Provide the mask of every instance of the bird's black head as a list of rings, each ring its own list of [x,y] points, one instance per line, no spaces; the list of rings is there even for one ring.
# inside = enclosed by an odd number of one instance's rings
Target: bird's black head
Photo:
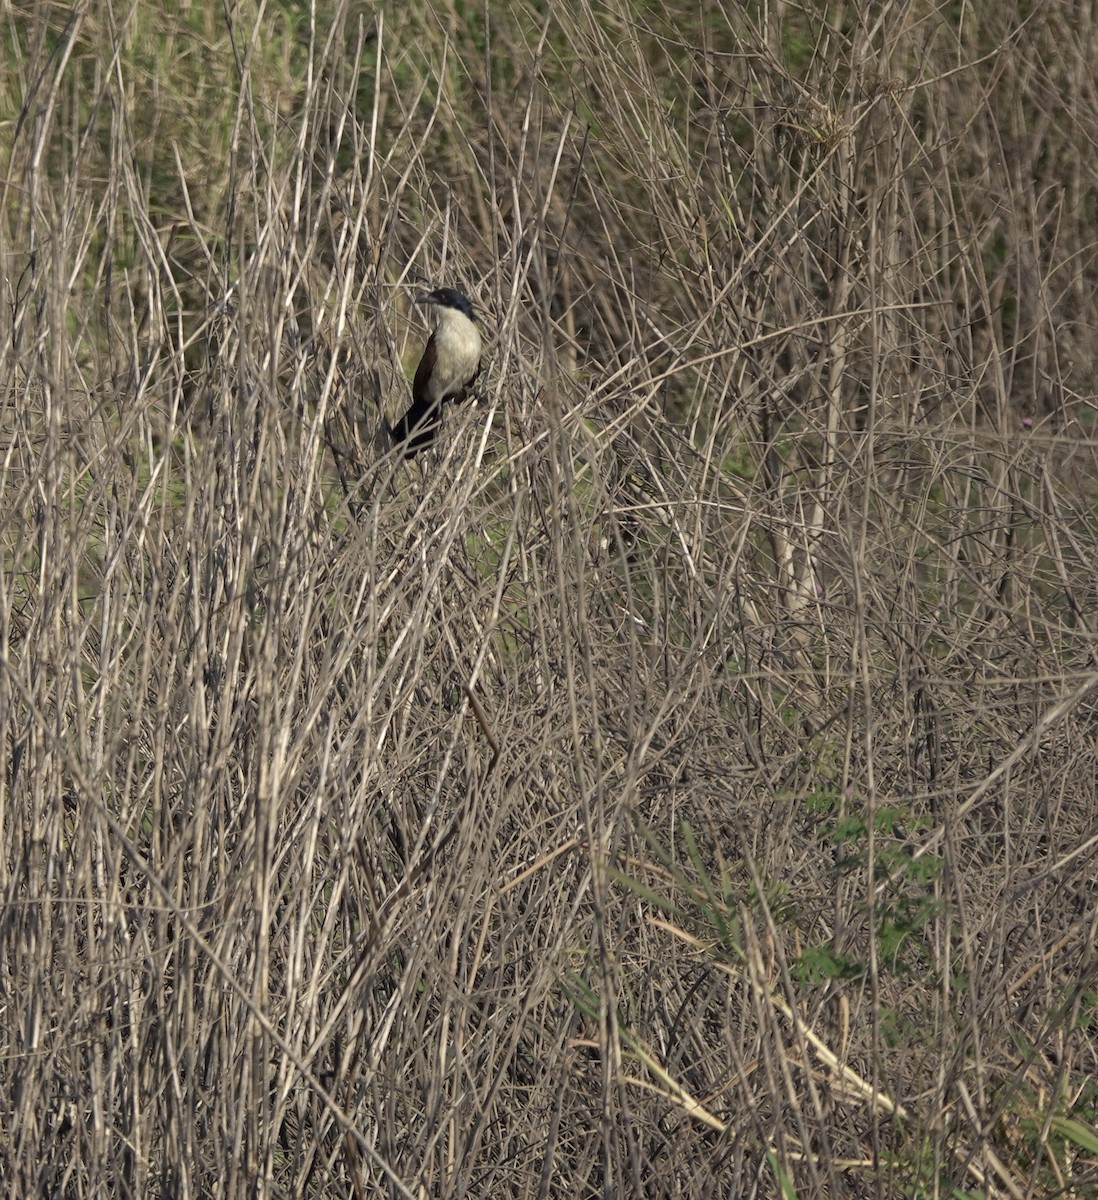
[[[476,319],[472,303],[466,295],[459,290],[448,287],[443,287],[430,292],[421,293],[418,298],[420,304],[434,305],[456,309],[472,320]]]

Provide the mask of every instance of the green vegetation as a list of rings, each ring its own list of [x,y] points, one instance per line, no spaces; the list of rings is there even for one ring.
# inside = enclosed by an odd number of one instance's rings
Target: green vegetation
[[[1078,5],[666,4],[258,4],[29,2],[0,15],[0,1133],[0,1175],[10,1196],[529,1197],[1085,1197],[1098,1191],[1098,977],[1093,914],[1098,748],[1095,161],[1098,21]],[[478,402],[449,410],[437,451],[409,464],[387,452],[383,421],[402,412],[426,332],[411,299],[422,283],[461,285],[479,306],[489,350]]]

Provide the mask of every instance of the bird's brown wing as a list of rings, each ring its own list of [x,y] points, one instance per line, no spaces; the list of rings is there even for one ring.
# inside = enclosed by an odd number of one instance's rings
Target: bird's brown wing
[[[435,368],[437,353],[436,339],[433,333],[427,343],[415,374],[412,389],[414,401],[424,404],[430,403],[427,391],[428,383]]]

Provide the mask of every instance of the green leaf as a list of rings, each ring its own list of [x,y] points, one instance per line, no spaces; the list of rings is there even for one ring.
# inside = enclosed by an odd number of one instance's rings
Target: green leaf
[[[1098,1130],[1089,1125],[1071,1118],[1053,1117],[1050,1122],[1050,1128],[1088,1152],[1098,1154]]]

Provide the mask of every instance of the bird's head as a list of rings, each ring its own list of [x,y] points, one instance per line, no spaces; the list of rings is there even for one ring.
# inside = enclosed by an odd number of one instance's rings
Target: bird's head
[[[466,295],[458,289],[447,287],[443,287],[430,292],[421,292],[417,298],[418,302],[423,305],[429,305],[456,310],[471,320],[475,320],[475,315],[472,303]]]

